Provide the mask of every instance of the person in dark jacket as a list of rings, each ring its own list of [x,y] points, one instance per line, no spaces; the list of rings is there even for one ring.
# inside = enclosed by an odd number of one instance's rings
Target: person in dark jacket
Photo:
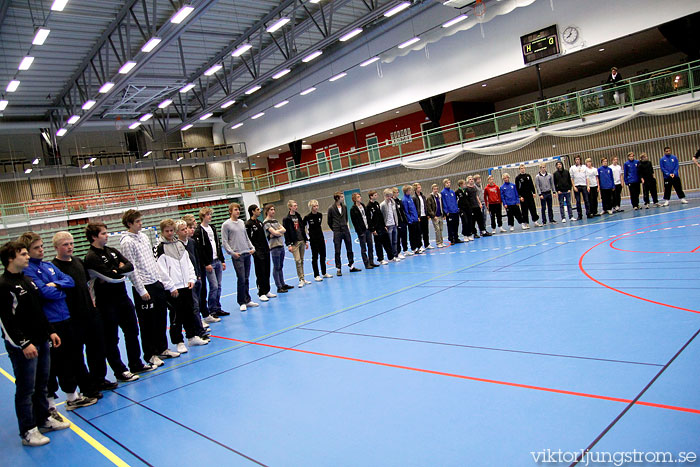
[[[612,67],[609,75],[605,83],[611,86],[609,87],[620,86],[624,84],[622,76],[618,71],[617,67]],[[625,103],[625,91],[621,88],[613,91],[613,95],[612,96],[615,103],[619,105]]]
[[[677,157],[671,153],[671,148],[667,146],[664,149],[664,154],[660,159],[659,165],[663,175],[664,181],[664,201],[662,206],[668,206],[671,195],[672,188],[674,189],[681,203],[686,204],[689,202],[685,199],[685,194],[682,188],[681,180],[679,174],[679,161]]]
[[[426,202],[426,209],[428,217],[431,219],[434,228],[436,239],[437,248],[442,248],[445,246],[443,242],[443,221],[445,213],[441,195],[438,189],[438,185],[434,183],[431,187],[431,192],[428,196]]]
[[[627,155],[628,160],[624,163],[623,170],[623,175],[624,183],[629,187],[630,199],[634,211],[639,209],[640,179],[638,170],[639,162],[635,158],[634,152],[629,152]]]
[[[506,209],[506,210],[510,231],[514,231],[514,218],[520,225],[523,230],[529,229],[528,225],[522,222],[520,207],[519,205],[520,201],[520,197],[518,193],[516,185],[510,182],[510,177],[508,173],[504,173],[502,176],[503,183],[500,188],[502,202]]]
[[[646,153],[640,153],[640,161],[638,167],[638,172],[643,188],[643,200],[645,209],[649,209],[650,194],[655,207],[659,207],[657,189],[657,182],[654,175],[654,168]]]
[[[419,219],[420,229],[423,244],[421,247],[421,253],[427,249],[433,249],[434,247],[430,245],[429,232],[429,223],[428,221],[429,217],[427,213],[427,199],[423,193],[421,184],[417,182],[413,184],[413,199]]]
[[[297,201],[289,200],[287,204],[288,208],[288,214],[283,220],[285,244],[292,254],[295,261],[296,269],[299,282],[297,287],[301,288],[311,283],[310,281],[306,281],[305,278],[303,263],[305,250],[309,248],[302,217],[297,211],[298,207]]]
[[[572,222],[575,220],[571,206],[571,194],[572,186],[570,173],[564,169],[564,164],[559,160],[555,165],[555,171],[553,175],[554,183],[558,198],[561,219],[562,223],[567,223],[567,213],[569,218]],[[567,211],[565,214],[565,207],[566,206]]]
[[[361,269],[354,267],[354,255],[352,249],[352,242],[348,225],[348,212],[347,208],[342,201],[343,195],[339,191],[334,193],[334,204],[329,207],[327,214],[327,222],[333,233],[333,237],[335,253],[335,262],[338,276],[342,276],[342,270],[341,253],[342,243],[345,243],[347,259],[350,272],[359,272]]]
[[[398,238],[397,248],[399,253],[403,252],[407,257],[413,255],[413,251],[408,248],[408,222],[401,198],[399,195],[399,191],[398,187],[392,187],[392,193],[393,199],[396,205],[397,213],[399,221],[397,226]]]
[[[458,189],[454,192],[457,200],[457,205],[459,209],[459,214],[462,225],[462,231],[463,241],[467,242],[473,239],[473,235],[477,232],[472,232],[473,223],[472,220],[472,211],[469,205],[466,187],[466,180],[460,179],[462,180],[458,180]]]
[[[312,265],[314,273],[314,280],[318,282],[323,281],[324,278],[330,278],[334,277],[326,272],[326,249],[324,236],[322,228],[322,213],[318,212],[319,204],[317,200],[311,199],[308,204],[310,211],[303,219],[304,226],[308,229],[308,236],[312,253]]]
[[[248,208],[249,218],[245,224],[247,234],[256,251],[253,255],[253,259],[256,277],[256,283],[260,300],[264,302],[277,296],[270,291],[270,280],[271,264],[270,251],[263,225],[259,218],[261,211],[257,205],[251,204]]]
[[[412,198],[413,190],[411,185],[404,185],[402,188],[404,195],[402,202],[402,206],[404,210],[408,224],[410,246],[413,254],[419,254],[423,252],[421,249],[420,223],[416,207]]]
[[[41,297],[37,285],[23,273],[29,263],[29,255],[26,247],[18,242],[8,242],[0,248],[0,261],[5,269],[0,279],[0,328],[7,352],[12,365],[15,379],[15,408],[22,445],[39,446],[49,443],[50,439],[42,434],[39,430],[44,432],[68,428],[70,424],[50,417],[47,395],[50,361],[50,344],[55,348],[61,348],[61,339],[52,328],[42,310]]]
[[[519,168],[520,173],[515,177],[515,184],[519,194],[522,213],[523,224],[529,224],[528,212],[531,216],[537,228],[543,226],[539,221],[535,202],[535,198],[537,195],[532,177],[526,171],[525,165],[521,164]]]
[[[451,188],[451,181],[446,178],[443,181],[443,190],[440,192],[444,207],[444,214],[446,219],[448,234],[448,240],[451,244],[464,243],[459,238],[458,234],[459,224],[459,208],[458,206],[455,192]]]
[[[375,241],[377,257],[380,264],[386,265],[390,261],[394,261],[395,259],[393,250],[386,226],[384,217],[380,205],[377,200],[379,194],[374,190],[369,190],[368,195],[370,200],[367,206],[368,227],[373,236]],[[384,250],[387,253],[388,261],[384,259]]]
[[[557,223],[553,216],[552,199],[553,192],[556,191],[552,174],[547,173],[546,164],[541,163],[538,169],[540,169],[535,178],[535,183],[536,189],[540,198],[542,223],[546,225],[548,214],[550,223]]]
[[[478,189],[475,184],[473,176],[467,176],[467,185],[465,189],[467,194],[467,204],[470,210],[470,218],[472,223],[470,227],[472,234],[470,237],[470,241],[474,241],[474,236],[478,237],[479,231],[482,237],[487,237],[492,235],[486,230],[484,218],[482,214],[482,203],[478,195]]]
[[[200,225],[195,230],[193,237],[197,246],[200,262],[206,276],[209,288],[207,303],[207,310],[210,316],[217,318],[230,315],[230,313],[223,310],[220,302],[222,285],[222,277],[223,273],[226,269],[226,264],[216,226],[211,225],[213,210],[209,207],[205,207],[199,210]],[[204,307],[199,310],[204,313]]]
[[[380,266],[374,262],[374,251],[373,236],[369,226],[368,215],[366,207],[362,202],[362,198],[360,193],[353,193],[352,198],[354,204],[350,210],[350,217],[360,244],[362,258],[366,269],[371,269]]]

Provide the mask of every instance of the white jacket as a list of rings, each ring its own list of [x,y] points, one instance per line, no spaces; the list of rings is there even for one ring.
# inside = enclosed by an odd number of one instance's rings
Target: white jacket
[[[156,256],[158,266],[169,279],[169,283],[166,289],[171,292],[178,289],[187,288],[189,283],[195,283],[197,279],[196,274],[188,253],[184,245],[181,241],[177,240],[170,242],[164,240],[156,247]]]

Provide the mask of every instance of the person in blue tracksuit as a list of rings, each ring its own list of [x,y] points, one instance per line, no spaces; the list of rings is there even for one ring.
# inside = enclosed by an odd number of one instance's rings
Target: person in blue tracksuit
[[[520,201],[520,197],[518,193],[517,188],[513,183],[510,183],[510,177],[508,173],[504,173],[502,176],[503,183],[500,188],[500,190],[502,201],[506,209],[510,231],[514,231],[514,218],[520,224],[523,230],[526,230],[530,226],[526,226],[522,221],[522,217],[519,205]]]
[[[613,173],[612,169],[608,165],[608,159],[604,156],[601,161],[602,165],[598,169],[598,184],[600,188],[604,214],[605,213],[612,214],[613,202],[613,192],[615,188]]]
[[[671,153],[671,148],[667,146],[664,149],[664,156],[661,157],[660,162],[660,168],[663,174],[664,180],[664,202],[661,206],[668,206],[671,195],[671,188],[675,190],[678,197],[683,204],[687,204],[679,175],[679,162],[676,156]]]
[[[451,181],[447,178],[443,180],[444,189],[441,192],[441,196],[443,203],[444,213],[447,221],[448,239],[451,244],[464,243],[458,238],[459,216],[459,210],[455,193],[451,188]]]
[[[623,171],[624,169],[624,182],[629,188],[630,196],[630,200],[634,210],[639,210],[639,199],[641,182],[638,171],[639,161],[635,159],[635,153],[630,151],[627,155],[628,160],[624,164]]]
[[[403,208],[408,222],[408,229],[410,245],[414,254],[420,254],[421,238],[420,225],[420,221],[415,204],[412,198],[413,193],[413,189],[411,185],[405,185],[401,188],[404,194],[402,201]]]

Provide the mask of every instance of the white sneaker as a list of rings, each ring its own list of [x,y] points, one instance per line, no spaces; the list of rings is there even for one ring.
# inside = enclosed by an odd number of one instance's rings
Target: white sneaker
[[[264,294],[259,296],[260,301],[265,302],[269,301],[269,298]]]
[[[576,218],[572,216],[571,216],[569,220],[572,222],[577,220],[576,219]]]
[[[193,346],[197,346],[206,345],[210,342],[207,340],[203,339],[199,336],[195,336],[193,337],[188,339],[188,345]]]
[[[399,260],[401,260],[405,259],[405,256],[401,253],[399,253],[398,256]]]
[[[473,236],[469,236],[468,239],[470,241],[474,241],[474,237]]]
[[[25,433],[22,437],[22,444],[26,446],[41,446],[49,443],[50,439],[40,433],[37,427],[35,427]]]
[[[508,229],[512,232],[514,231],[514,226],[512,226]]]
[[[258,303],[251,301],[249,301],[246,305],[249,307],[258,307],[259,305]]]
[[[670,201],[666,200],[660,205],[664,207],[669,206],[669,202]]]
[[[432,244],[428,244],[430,245],[426,248],[429,249],[433,249],[435,248]]]
[[[422,253],[426,251],[426,248],[422,246],[419,248],[419,252]]]
[[[688,201],[684,198],[679,201],[683,204],[688,204]]]
[[[443,248],[445,247],[444,243],[439,243],[437,247],[439,248]]]
[[[176,358],[180,356],[180,353],[169,349],[165,349],[164,352],[157,356],[161,359],[164,358]]]
[[[313,282],[308,281],[304,279],[305,284],[309,285]]]
[[[409,250],[408,249],[405,253],[405,256],[410,256],[414,255],[413,251]]]
[[[164,364],[164,363],[159,357],[154,355],[149,359],[149,363],[156,366],[156,367],[163,366]]]
[[[247,307],[244,303],[242,306],[241,304],[239,308],[241,312],[247,311]]]
[[[221,318],[216,317],[212,315],[210,315],[203,319],[203,322],[210,323],[216,323],[221,321]]]
[[[182,343],[178,343],[176,347],[178,353],[183,354],[188,352],[188,350],[183,341]]]
[[[300,280],[298,284],[298,288],[303,288],[306,284],[304,280]]]
[[[276,298],[277,296],[277,294],[270,292],[269,292],[266,294],[268,298]]]
[[[66,421],[59,421],[49,416],[44,423],[38,427],[39,432],[42,433],[66,429],[70,426],[70,423]]]
[[[568,222],[566,221],[568,220],[564,217],[565,218],[562,218],[561,222],[564,223]]]
[[[538,221],[536,221],[535,224],[536,227],[541,227],[544,225]]]
[[[521,223],[521,228],[522,230],[526,230],[530,227],[529,226],[523,223],[522,225]]]
[[[397,257],[396,257],[392,260],[391,261],[396,263],[400,262],[400,259]]]
[[[507,230],[505,228],[501,227],[499,229],[500,232],[507,232]]]
[[[332,278],[333,276],[331,274],[327,273],[322,276],[325,278]]]
[[[388,263],[389,262],[385,259],[386,260],[383,260],[379,263],[382,265],[387,265]]]
[[[323,279],[320,275],[318,276],[317,276],[313,279],[317,282],[319,282],[323,281]]]
[[[204,329],[209,329],[210,327],[208,323],[207,323],[205,319],[202,319],[201,322]]]

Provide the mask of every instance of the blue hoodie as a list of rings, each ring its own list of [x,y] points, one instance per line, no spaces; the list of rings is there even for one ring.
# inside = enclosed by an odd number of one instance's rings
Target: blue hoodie
[[[405,194],[402,201],[403,207],[405,213],[409,224],[411,224],[419,221],[418,213],[413,200],[409,195]]]
[[[514,183],[507,182],[500,187],[501,197],[505,206],[518,205],[520,201],[520,198],[518,193],[517,188]]]
[[[673,174],[676,178],[679,173],[679,162],[676,156],[672,154],[662,156],[660,163],[660,168],[663,174],[664,179],[670,178],[670,175]]]
[[[43,299],[43,310],[49,323],[54,323],[64,321],[70,318],[70,314],[65,299],[66,296],[62,289],[75,287],[75,283],[71,277],[60,270],[51,263],[42,261],[38,259],[30,258],[28,267],[24,270],[24,274],[32,279],[38,287]],[[58,287],[47,286],[48,283],[55,283]]]
[[[626,184],[637,183],[641,181],[638,173],[638,169],[639,161],[635,159],[631,161],[627,160],[624,164],[624,180]]]
[[[444,210],[445,214],[451,214],[459,212],[456,196],[454,191],[449,188],[445,187],[441,192]]]
[[[612,169],[608,166],[602,166],[598,168],[599,185],[601,189],[614,189],[615,187]]]

